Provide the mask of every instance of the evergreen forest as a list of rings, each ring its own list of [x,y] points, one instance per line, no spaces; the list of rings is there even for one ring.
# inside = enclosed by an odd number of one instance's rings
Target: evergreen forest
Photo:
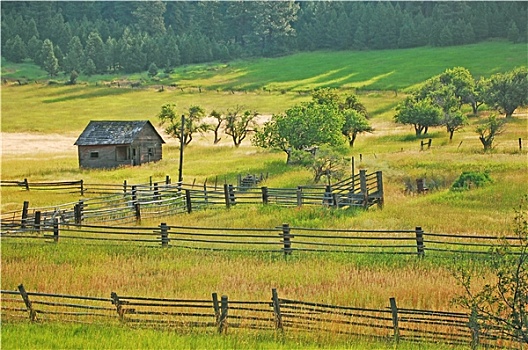
[[[398,2],[296,1],[38,1],[1,1],[1,50],[3,59],[16,63],[30,60],[45,69],[51,77],[61,74],[84,74],[129,73],[159,69],[167,71],[181,65],[256,57],[271,57],[304,51],[327,50],[378,50],[427,46],[444,46],[463,45],[497,38],[514,42],[527,42],[528,1],[443,2],[421,1]]]

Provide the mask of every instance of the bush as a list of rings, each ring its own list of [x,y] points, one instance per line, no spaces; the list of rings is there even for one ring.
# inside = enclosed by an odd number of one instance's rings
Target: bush
[[[451,190],[465,190],[469,189],[473,186],[480,187],[492,182],[492,180],[488,172],[478,172],[470,171],[468,172],[463,172],[455,181],[451,186]]]

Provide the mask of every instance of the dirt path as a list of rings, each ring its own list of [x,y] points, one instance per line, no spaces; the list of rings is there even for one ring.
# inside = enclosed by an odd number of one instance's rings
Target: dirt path
[[[1,155],[9,156],[40,153],[76,153],[76,146],[74,146],[77,137],[72,135],[52,134],[15,133],[5,133],[0,133],[1,147]]]

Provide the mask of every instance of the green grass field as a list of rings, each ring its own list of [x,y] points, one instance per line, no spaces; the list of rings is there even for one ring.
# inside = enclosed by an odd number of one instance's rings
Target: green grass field
[[[527,190],[528,114],[523,108],[507,123],[505,132],[498,137],[494,151],[484,153],[474,128],[490,112],[485,109],[449,142],[447,132],[441,128],[431,129],[432,149],[420,151],[420,138],[415,137],[410,127],[393,124],[394,107],[405,95],[403,91],[453,66],[465,66],[476,76],[488,76],[526,63],[526,45],[490,42],[462,47],[360,52],[314,52],[279,58],[182,67],[162,82],[148,82],[140,89],[109,87],[104,83],[116,79],[138,79],[147,75],[124,77],[92,77],[74,86],[46,85],[44,74],[30,64],[14,65],[2,61],[2,78],[30,80],[29,84],[21,86],[11,80],[2,86],[2,179],[40,181],[83,180],[87,183],[147,183],[150,176],[159,180],[168,175],[177,179],[179,154],[176,141],[166,137],[163,160],[157,163],[109,170],[87,170],[78,168],[75,139],[91,119],[149,119],[157,126],[156,115],[164,103],[176,103],[181,111],[197,103],[207,110],[223,110],[241,105],[267,115],[282,112],[290,106],[310,98],[305,92],[317,86],[338,86],[344,94],[358,87],[359,97],[371,114],[375,133],[360,136],[348,156],[354,156],[356,169],[381,170],[384,176],[385,208],[360,212],[313,208],[291,209],[259,206],[200,211],[162,219],[170,224],[188,226],[233,227],[274,227],[286,222],[293,226],[380,229],[411,229],[421,225],[426,232],[499,235],[511,232],[515,208]],[[215,291],[235,299],[268,299],[270,288],[277,288],[281,296],[344,305],[386,308],[389,297],[396,297],[399,307],[462,311],[450,302],[461,290],[451,275],[452,259],[419,261],[415,258],[304,254],[287,260],[271,255],[194,252],[176,249],[164,250],[131,247],[28,243],[4,240],[1,247],[2,289],[14,290],[21,282],[31,291],[108,297],[110,290],[137,295],[200,298]],[[78,325],[34,325],[2,323],[2,345],[6,348],[117,348],[321,348],[382,349],[395,347],[392,343],[336,338],[331,340],[327,334],[287,334],[286,339],[277,339],[275,335],[240,331],[224,337],[214,335]],[[270,173],[265,185],[272,187],[288,187],[312,183],[310,171],[285,166],[285,154],[255,149],[246,139],[240,148],[234,148],[226,137],[216,146],[210,133],[197,138],[185,151],[184,182],[224,181],[235,183],[237,174]],[[23,190],[17,188],[2,188],[1,211],[18,210],[27,199],[32,207],[49,206],[76,201],[80,196]],[[488,171],[494,182],[484,187],[454,193],[448,189],[462,171]],[[432,191],[426,195],[404,194],[405,184],[424,177]],[[447,346],[403,343],[398,348],[405,349],[452,348]],[[159,85],[175,82],[185,90],[166,87],[164,92],[158,92]],[[157,226],[161,219],[142,221],[143,226]],[[479,283],[486,283],[486,265],[479,261],[483,277]],[[518,138],[524,141],[522,152],[518,147]],[[18,140],[19,144],[7,144],[5,140]]]

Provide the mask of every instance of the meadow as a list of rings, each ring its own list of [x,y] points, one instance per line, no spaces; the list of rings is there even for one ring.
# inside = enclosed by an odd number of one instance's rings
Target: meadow
[[[2,86],[2,180],[58,181],[83,179],[87,183],[145,183],[150,178],[177,177],[179,153],[176,141],[165,135],[164,158],[158,163],[108,170],[79,169],[74,141],[91,119],[148,119],[158,126],[156,115],[164,103],[175,103],[182,111],[195,103],[209,110],[225,110],[240,104],[268,116],[311,97],[304,92],[318,86],[338,86],[342,93],[356,92],[371,114],[374,133],[360,136],[348,155],[354,157],[356,169],[381,170],[384,176],[385,207],[364,212],[303,207],[294,209],[260,206],[201,211],[165,218],[166,223],[187,226],[227,227],[274,227],[286,222],[292,226],[379,229],[413,229],[418,225],[428,232],[501,235],[512,232],[514,209],[526,192],[528,123],[527,109],[520,109],[497,138],[494,150],[484,153],[474,129],[491,112],[486,108],[449,142],[447,131],[435,127],[425,138],[432,138],[432,148],[420,151],[420,141],[409,127],[395,124],[392,119],[395,105],[404,98],[407,89],[448,68],[464,66],[476,76],[486,76],[525,64],[526,45],[491,42],[461,47],[362,52],[321,52],[271,59],[182,67],[161,81],[147,81],[145,76],[129,76],[122,80],[146,79],[141,89],[105,85],[119,77],[91,77],[74,86],[46,85],[31,65],[2,65],[2,77],[29,79],[29,85],[19,85],[11,80]],[[110,290],[134,295],[200,298],[216,291],[237,299],[268,299],[270,288],[277,288],[281,296],[321,302],[362,307],[387,307],[389,297],[396,297],[400,307],[463,311],[450,301],[462,291],[451,275],[457,257],[418,260],[414,257],[331,254],[300,254],[287,258],[273,254],[202,252],[173,249],[167,250],[115,245],[101,246],[32,243],[2,240],[2,289],[14,290],[21,282],[32,291],[108,297]],[[62,345],[67,348],[81,343],[91,348],[90,335],[102,339],[105,348],[117,347],[114,339],[142,348],[186,347],[251,348],[390,348],[392,344],[358,341],[337,337],[333,340],[323,334],[289,334],[282,340],[271,334],[234,333],[225,338],[199,334],[184,334],[85,326],[57,325],[32,325],[8,323],[2,326],[2,344],[8,347],[26,347],[12,340],[22,336],[28,339],[27,347],[55,347],[51,334],[57,332],[66,340]],[[201,183],[215,179],[235,184],[237,175],[270,173],[264,185],[272,187],[291,187],[312,182],[309,170],[286,166],[284,153],[256,149],[247,140],[237,149],[225,138],[214,146],[211,133],[199,136],[184,150],[184,181]],[[19,188],[2,188],[1,211],[18,210],[27,199],[33,208],[77,201],[80,196],[23,190]],[[462,171],[487,171],[494,182],[484,187],[455,192],[448,189]],[[426,195],[405,192],[406,184],[415,182],[416,178],[425,178],[430,190]],[[478,284],[485,284],[490,279],[484,258],[464,262],[477,264]],[[4,144],[12,135],[24,135],[20,145]],[[167,86],[161,93],[158,86],[175,82],[184,90]],[[145,226],[157,226],[161,220],[143,220]],[[424,345],[406,344],[400,348],[428,348]],[[51,139],[43,146],[35,147],[43,137]],[[132,334],[132,343],[128,343],[123,333]],[[523,149],[519,151],[518,138],[523,139]]]

